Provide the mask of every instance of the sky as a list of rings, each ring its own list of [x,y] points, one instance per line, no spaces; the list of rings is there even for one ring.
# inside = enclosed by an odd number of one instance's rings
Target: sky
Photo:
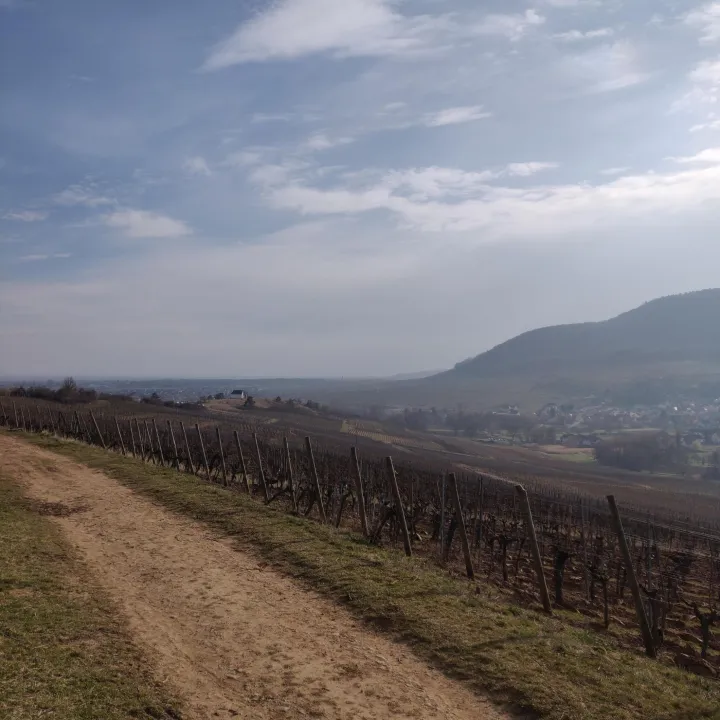
[[[655,297],[720,285],[720,4],[655,0],[297,0],[193,1],[0,0],[0,375],[201,377],[382,375],[448,367],[529,329],[552,324],[605,319]]]

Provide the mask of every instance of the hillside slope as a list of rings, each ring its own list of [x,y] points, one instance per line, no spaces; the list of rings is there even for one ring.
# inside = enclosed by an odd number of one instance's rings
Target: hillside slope
[[[607,321],[546,327],[525,333],[458,365],[446,374],[481,377],[491,375],[582,369],[588,365],[619,366],[635,365],[644,366],[661,362],[707,361],[720,362],[720,288],[657,299]]]
[[[529,407],[545,401],[571,400],[595,395],[616,402],[657,402],[665,397],[683,394],[699,397],[720,394],[720,288],[656,299],[607,321],[547,327],[527,332],[475,357],[458,364],[451,370],[428,379],[428,389],[445,394],[449,402],[462,396],[469,406],[486,405],[506,401]]]
[[[457,364],[453,369],[423,379],[368,382],[361,387],[341,388],[315,393],[314,397],[334,406],[358,410],[372,405],[483,409],[503,404],[515,404],[526,410],[535,410],[547,402],[591,402],[595,399],[621,404],[656,403],[681,396],[705,400],[720,397],[720,288],[656,299],[607,321],[547,327],[527,332],[475,357]]]

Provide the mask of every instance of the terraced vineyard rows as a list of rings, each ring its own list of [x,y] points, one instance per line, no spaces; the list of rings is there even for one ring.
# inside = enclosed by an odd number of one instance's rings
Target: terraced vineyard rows
[[[542,599],[532,552],[532,535],[516,486],[502,477],[468,472],[456,477],[460,512],[455,512],[449,476],[428,466],[399,462],[391,473],[388,459],[365,452],[362,458],[319,447],[308,438],[287,437],[266,426],[208,422],[207,418],[157,416],[140,406],[133,415],[97,417],[81,409],[19,400],[0,408],[0,422],[12,428],[57,434],[195,474],[235,492],[248,492],[293,513],[365,533],[370,542],[402,548],[407,526],[408,552],[418,553],[458,574],[472,571],[476,583],[492,588],[509,602],[537,607]],[[712,678],[720,671],[720,644],[712,635],[712,626],[720,620],[720,526],[698,527],[691,518],[652,515],[637,508],[621,508],[634,573],[639,581],[654,653]],[[632,601],[630,568],[624,563],[608,506],[603,501],[561,491],[548,483],[529,483],[526,487],[537,536],[542,575],[549,579],[555,606],[564,610],[568,621],[596,632],[611,633],[622,645],[639,646],[638,615]],[[463,527],[467,529],[468,553],[462,552]]]
[[[408,437],[400,436],[396,436],[370,429],[366,429],[361,425],[345,421],[342,425],[341,432],[354,436],[361,437],[388,445],[426,450],[442,451],[444,449],[437,443],[431,441]]]

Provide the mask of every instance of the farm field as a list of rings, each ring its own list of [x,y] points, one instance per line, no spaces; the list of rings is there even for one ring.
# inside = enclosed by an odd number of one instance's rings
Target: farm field
[[[57,473],[42,473],[38,492],[77,493],[113,505],[116,492],[107,480],[74,481],[66,474],[78,472],[77,462],[102,471],[118,483],[171,509],[209,524],[215,537],[231,536],[231,545],[260,558],[238,576],[262,579],[267,572],[287,574],[346,605],[356,619],[363,619],[410,644],[416,654],[464,681],[467,689],[490,694],[496,703],[506,704],[508,717],[609,719],[718,717],[718,685],[641,656],[637,650],[624,649],[621,629],[604,634],[590,633],[581,615],[563,610],[551,617],[509,601],[496,585],[478,579],[477,586],[421,557],[407,560],[399,553],[358,541],[356,534],[287,515],[285,511],[168,468],[161,468],[75,442],[60,441],[46,435],[23,436],[26,440],[72,459],[73,463],[57,458]],[[147,508],[142,522],[148,522],[149,546],[167,548]],[[377,672],[391,684],[395,675],[392,655],[383,650]],[[451,695],[452,708],[440,705],[438,717],[465,717],[460,695]],[[406,703],[407,693],[388,717],[416,717]],[[294,605],[296,596],[284,594],[277,606],[282,628],[286,617],[281,613]],[[493,717],[482,712],[503,712],[478,704],[470,706],[474,718]],[[333,629],[333,619],[313,624],[313,635]],[[165,517],[169,532],[175,537],[182,523]],[[122,494],[122,503],[134,513],[133,495]],[[275,676],[270,667],[264,676],[271,685]],[[264,687],[251,695],[267,696]],[[42,454],[43,463],[57,456]],[[242,646],[233,645],[233,652],[242,652]],[[268,623],[262,631],[275,633]],[[344,624],[339,637],[346,639]],[[263,594],[263,602],[275,596]],[[0,444],[7,439],[0,431]],[[425,710],[422,717],[435,717]]]
[[[360,437],[373,440],[379,443],[422,450],[437,451],[443,452],[444,448],[437,443],[430,440],[426,440],[412,437],[392,435],[385,432],[365,428],[364,424],[343,421],[341,428],[341,432],[356,437]]]

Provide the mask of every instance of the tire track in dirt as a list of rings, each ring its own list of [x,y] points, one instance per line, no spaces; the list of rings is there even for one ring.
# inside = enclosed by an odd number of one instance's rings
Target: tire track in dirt
[[[0,437],[0,468],[22,483],[28,497],[82,510],[55,519],[129,621],[130,631],[155,664],[159,678],[180,691],[193,718],[328,718],[362,720],[413,718],[428,720],[505,720],[507,716],[463,686],[421,663],[409,650],[363,627],[348,612],[265,566],[250,554],[217,539],[202,525],[175,515],[99,473],[14,438]]]

